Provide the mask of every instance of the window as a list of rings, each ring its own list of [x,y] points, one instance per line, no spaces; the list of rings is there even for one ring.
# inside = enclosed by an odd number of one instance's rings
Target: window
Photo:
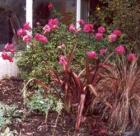
[[[63,21],[65,23],[70,23],[70,22],[73,18],[74,16],[75,18],[76,4],[76,0],[51,0],[51,3],[52,2],[56,10],[62,14],[63,16],[62,20],[60,21]],[[34,0],[33,8],[34,12],[34,18],[33,16],[34,24],[33,22],[34,26],[35,26],[38,21],[41,25],[45,25],[47,23],[48,19],[51,15],[51,13],[48,8],[48,2],[49,4],[50,0]]]
[[[25,21],[25,0],[0,0],[0,50],[2,49],[4,44],[8,42],[10,43],[12,42],[16,42],[16,32]]]

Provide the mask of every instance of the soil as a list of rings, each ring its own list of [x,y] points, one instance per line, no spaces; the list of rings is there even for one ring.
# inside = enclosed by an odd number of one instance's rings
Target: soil
[[[74,135],[83,136],[109,136],[109,134],[107,134],[108,130],[105,123],[101,121],[102,120],[98,117],[91,117],[91,116],[86,118],[85,122],[82,123],[80,130],[77,134],[74,129],[75,123],[75,115],[69,115],[68,113],[64,112],[59,116],[57,124],[55,128],[55,122],[57,117],[57,113],[51,112],[49,113],[48,118],[46,123],[45,120],[45,115],[42,113],[36,111],[32,112],[28,112],[27,108],[23,105],[22,93],[21,92],[23,85],[23,80],[14,78],[10,78],[12,79],[5,79],[0,81],[0,101],[5,103],[9,105],[14,104],[18,105],[18,109],[19,111],[23,111],[24,115],[21,117],[15,117],[12,121],[12,122],[9,126],[11,131],[16,130],[17,132],[17,136],[76,136]]]

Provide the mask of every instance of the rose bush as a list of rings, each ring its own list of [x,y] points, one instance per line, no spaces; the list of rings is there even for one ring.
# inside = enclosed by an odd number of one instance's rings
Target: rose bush
[[[51,68],[59,69],[60,67],[58,64],[59,56],[67,56],[68,53],[71,48],[72,50],[72,46],[76,44],[75,54],[73,60],[72,65],[77,71],[83,68],[84,65],[83,62],[84,61],[86,52],[95,51],[98,55],[98,53],[102,55],[105,54],[106,50],[111,51],[113,51],[117,46],[122,44],[126,45],[128,44],[123,41],[123,35],[121,31],[117,29],[114,30],[110,33],[111,30],[109,30],[103,26],[98,27],[100,28],[94,29],[94,24],[86,23],[87,22],[82,23],[79,21],[81,27],[77,29],[75,25],[71,24],[67,26],[65,24],[58,22],[60,21],[56,18],[53,18],[49,19],[47,24],[43,27],[39,26],[33,31],[33,36],[30,36],[25,28],[25,26],[22,26],[24,27],[20,29],[19,28],[18,34],[22,41],[26,43],[31,46],[23,53],[18,62],[18,65],[22,72],[21,72],[24,78],[28,78],[35,77],[42,79],[46,81],[49,80],[48,71]],[[22,29],[22,31],[19,35],[19,33]],[[42,76],[45,75],[47,76]]]

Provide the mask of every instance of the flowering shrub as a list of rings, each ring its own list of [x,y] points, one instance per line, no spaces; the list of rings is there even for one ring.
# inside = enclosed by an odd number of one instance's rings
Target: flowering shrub
[[[75,44],[76,44],[75,54],[73,59],[72,66],[77,71],[78,71],[84,67],[85,52],[90,55],[91,57],[94,51],[95,53],[96,59],[99,56],[104,56],[107,51],[113,51],[116,46],[121,44],[125,44],[122,42],[123,36],[122,32],[119,30],[114,30],[110,35],[114,35],[115,37],[115,41],[114,40],[114,36],[112,39],[109,38],[109,33],[106,27],[100,26],[97,30],[92,28],[94,28],[94,24],[85,23],[87,22],[82,23],[81,28],[77,29],[74,24],[69,24],[71,25],[67,26],[59,22],[58,19],[54,18],[47,21],[49,22],[42,28],[39,27],[35,29],[38,33],[33,33],[33,36],[28,35],[26,29],[26,35],[25,33],[20,35],[21,39],[26,43],[27,43],[32,46],[31,47],[27,49],[27,51],[23,53],[18,62],[18,65],[22,72],[23,77],[36,77],[43,80],[48,81],[50,80],[49,76],[49,72],[50,68],[60,69],[60,67],[58,63],[59,58],[62,58],[59,60],[64,61],[64,59]],[[118,34],[114,34],[115,31],[121,32]],[[21,29],[25,30],[23,25]],[[97,55],[96,54],[98,54],[99,51],[99,55]],[[115,42],[111,41],[112,40]]]
[[[3,55],[1,55],[4,60],[9,60],[9,62],[13,62],[13,58],[12,58],[14,54],[15,50],[15,48],[13,44],[7,43],[4,48],[2,54]]]
[[[139,47],[140,41],[139,42],[140,36],[139,37],[140,30],[139,23],[140,17],[139,10],[140,4],[139,0],[129,0],[131,1],[123,0],[111,0],[113,1],[107,0],[99,0],[99,4],[100,8],[99,11],[97,7],[97,9],[93,15],[93,17],[95,20],[95,21],[99,23],[99,24],[104,23],[109,26],[112,27],[112,26],[115,27],[119,28],[124,32],[127,34],[129,43],[131,44],[132,48],[138,49],[139,51]]]

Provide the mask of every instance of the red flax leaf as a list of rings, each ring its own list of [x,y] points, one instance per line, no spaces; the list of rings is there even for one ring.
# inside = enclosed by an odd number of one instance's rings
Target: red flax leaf
[[[78,108],[78,110],[76,122],[75,129],[78,130],[79,130],[82,119],[82,115],[83,117],[82,113],[84,108],[85,98],[86,97],[85,94],[81,94],[80,101]]]

